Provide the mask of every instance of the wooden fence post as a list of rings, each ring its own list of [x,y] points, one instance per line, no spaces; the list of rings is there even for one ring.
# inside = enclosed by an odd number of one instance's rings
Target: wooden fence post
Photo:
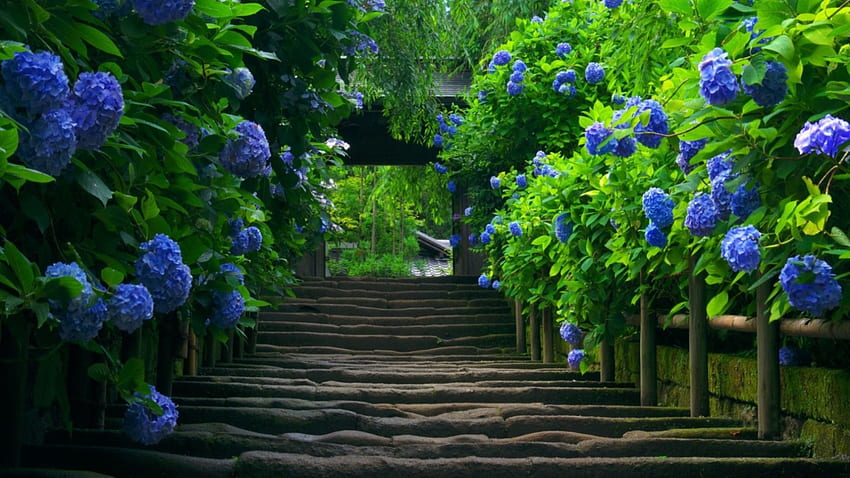
[[[615,381],[615,364],[614,347],[610,340],[605,338],[599,343],[600,357],[600,382],[611,382]]]
[[[758,378],[758,439],[775,439],[779,437],[780,431],[780,377],[778,360],[779,338],[779,322],[770,323],[766,302],[770,291],[770,285],[765,282],[757,287],[756,291],[757,309],[757,356]]]
[[[540,335],[540,328],[537,307],[535,304],[531,304],[529,309],[530,343],[531,360],[536,361],[541,361]]]
[[[522,313],[522,302],[516,299],[514,302],[515,325],[516,337],[516,350],[518,354],[526,354],[526,346],[525,323]]]
[[[648,308],[648,299],[645,292],[641,290],[640,301],[640,393],[642,406],[657,406],[657,367],[656,344],[656,321],[655,317],[651,317]],[[641,287],[645,285],[643,272],[640,281]]]
[[[689,356],[690,378],[690,415],[694,417],[709,416],[708,377],[708,357],[707,338],[708,320],[706,310],[706,287],[704,274],[695,274],[697,258],[691,255],[690,260],[689,283]]]
[[[553,323],[553,319],[551,309],[550,307],[541,308],[542,326],[543,330],[542,339],[542,357],[544,363],[554,363]]]

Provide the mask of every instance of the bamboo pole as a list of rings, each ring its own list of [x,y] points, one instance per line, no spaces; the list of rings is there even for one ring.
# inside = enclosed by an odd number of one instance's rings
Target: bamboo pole
[[[643,291],[640,296],[640,384],[641,406],[657,406],[657,367],[656,344],[656,329],[654,325],[655,320],[650,316],[648,308],[648,299]],[[641,285],[643,285],[643,275],[641,272]]]
[[[541,359],[540,341],[540,329],[536,305],[531,303],[529,315],[530,339],[530,344],[531,360],[538,361]]]
[[[554,363],[553,323],[553,319],[550,307],[543,307],[541,311],[543,333],[542,336],[542,357],[544,363]]]
[[[615,360],[613,343],[606,338],[605,338],[599,343],[600,357],[600,382],[611,382],[615,381]]]
[[[780,334],[788,336],[832,339],[835,340],[850,340],[850,322],[833,322],[823,319],[804,319],[783,319],[777,321]],[[724,330],[748,333],[755,333],[757,329],[755,318],[737,315],[721,315],[710,318],[709,327],[716,330]],[[689,318],[688,314],[676,314],[669,318],[661,314],[657,318],[657,326],[666,329],[689,329]],[[627,321],[630,325],[640,325],[639,318],[629,317]]]
[[[694,417],[709,416],[708,383],[708,358],[707,335],[708,323],[706,311],[706,289],[704,274],[695,274],[696,258],[692,255],[690,259],[689,286],[689,303],[690,311],[689,334],[690,399],[690,415]]]
[[[770,291],[770,287],[767,283],[763,283],[756,289],[757,311],[757,356],[758,378],[758,435],[759,439],[771,440],[779,437],[780,431],[780,376],[778,360],[779,340],[779,328],[778,324],[770,322],[767,301]]]
[[[516,350],[518,354],[526,354],[526,340],[524,319],[522,313],[522,304],[519,300],[515,300],[514,303],[515,327],[516,335]]]
[[[160,319],[159,328],[159,340],[157,352],[156,385],[157,391],[166,396],[171,396],[174,374],[174,363],[180,344],[178,340],[180,332],[177,314],[172,313]]]

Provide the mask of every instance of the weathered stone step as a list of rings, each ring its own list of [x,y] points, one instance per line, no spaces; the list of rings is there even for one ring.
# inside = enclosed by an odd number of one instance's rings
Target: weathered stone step
[[[581,441],[578,445],[578,450],[586,456],[605,457],[671,456],[678,457],[768,457],[773,458],[810,456],[810,446],[800,441],[721,440],[711,439],[647,438],[617,439],[613,438]]]
[[[296,331],[309,332],[338,333],[346,335],[372,335],[384,333],[399,335],[431,335],[443,338],[452,338],[476,335],[499,334],[513,334],[515,325],[504,322],[473,324],[442,324],[412,325],[348,324],[338,325],[314,322],[300,322],[294,321],[263,321],[262,326],[262,332],[292,332]]]
[[[440,383],[452,381],[473,382],[492,380],[502,380],[533,381],[546,380],[595,381],[595,377],[587,377],[575,372],[545,369],[537,370],[507,370],[492,368],[471,369],[457,368],[439,368],[435,363],[433,367],[409,367],[404,370],[399,370],[395,367],[383,367],[379,369],[372,367],[292,368],[247,368],[231,367],[201,368],[200,376],[266,377],[273,378],[309,378],[317,382],[336,381],[381,383]]]
[[[427,389],[331,387],[327,386],[295,385],[264,385],[248,383],[239,383],[179,381],[174,384],[174,396],[230,397],[234,396],[255,397],[285,397],[315,400],[352,400],[376,403],[415,403],[470,402],[495,403],[506,402],[539,402],[559,404],[636,405],[639,401],[639,391],[633,389],[611,388],[537,387],[519,387],[507,389],[498,387],[462,388],[439,386]]]
[[[391,368],[402,370],[408,368],[425,368],[437,370],[450,367],[465,368],[499,368],[507,370],[547,370],[564,371],[567,364],[559,363],[544,363],[540,361],[530,361],[526,355],[506,354],[495,355],[491,357],[473,356],[457,356],[447,355],[435,356],[397,355],[393,356],[343,353],[318,355],[294,352],[283,355],[275,353],[259,353],[239,360],[235,363],[249,365],[253,364],[291,367],[291,364],[307,364],[318,367],[325,366],[329,367],[346,366],[359,367]],[[584,373],[584,377],[598,377],[598,372],[590,372]],[[434,360],[441,360],[436,364]]]
[[[623,438],[675,438],[698,439],[716,439],[755,440],[759,437],[757,428],[743,427],[716,427],[714,428],[684,429],[672,429],[652,431],[631,431],[624,434]]]
[[[492,347],[484,348],[480,347],[455,345],[451,346],[442,346],[426,349],[403,351],[385,349],[369,350],[361,350],[329,346],[282,346],[262,343],[258,343],[257,352],[273,352],[281,354],[296,353],[325,354],[346,354],[355,355],[359,353],[368,356],[390,356],[394,355],[407,357],[418,356],[429,356],[433,360],[453,361],[463,357],[478,357],[494,359],[505,356],[509,349],[508,347]]]
[[[418,317],[413,317],[402,315],[371,316],[353,315],[345,313],[330,314],[313,310],[302,310],[300,311],[286,312],[264,311],[260,313],[261,330],[266,323],[278,321],[291,322],[308,322],[324,324],[345,325],[407,326],[421,325],[462,324],[469,324],[514,323],[513,315],[506,313],[448,314],[440,315],[426,315]]]
[[[281,346],[296,346],[301,348],[313,346],[336,347],[352,350],[389,350],[403,352],[409,352],[432,349],[440,347],[465,346],[471,346],[479,348],[508,348],[515,344],[515,336],[511,334],[491,334],[479,336],[468,336],[446,339],[431,335],[406,335],[388,334],[366,335],[353,335],[338,333],[310,332],[266,332],[261,329],[258,335],[258,343]]]
[[[468,457],[453,459],[422,459],[353,455],[324,457],[268,452],[249,452],[240,455],[236,465],[236,472],[240,478],[264,478],[268,476],[342,478],[372,478],[378,476],[390,476],[412,478],[479,478],[485,476],[489,478],[515,478],[519,476],[548,477],[563,476],[568,469],[569,476],[580,476],[584,478],[609,477],[628,478],[664,478],[690,476],[723,477],[774,478],[778,476],[841,476],[850,472],[850,463],[838,461],[798,459],[754,458],[669,458],[647,457],[612,458],[564,458],[534,457],[524,458]]]
[[[453,286],[449,288],[438,286],[420,286],[395,290],[385,290],[378,293],[371,289],[352,287],[341,288],[323,285],[307,285],[295,287],[293,291],[296,298],[314,299],[336,297],[363,297],[378,296],[390,299],[417,300],[428,300],[433,298],[444,299],[456,299],[460,300],[497,298],[505,302],[504,297],[490,290],[483,289],[473,284],[459,286]],[[266,297],[277,303],[288,301],[292,298]]]
[[[496,308],[510,310],[504,298],[500,296],[473,298],[449,298],[436,296],[429,298],[389,298],[382,296],[371,296],[367,294],[353,294],[349,296],[311,297],[296,297],[278,303],[278,309],[285,305],[290,306],[312,306],[329,304],[394,309],[406,309],[422,307],[432,307],[436,309],[468,309],[473,308],[492,309]]]
[[[374,317],[405,317],[412,318],[439,315],[466,316],[485,315],[496,315],[500,314],[504,317],[512,318],[512,313],[509,308],[503,306],[447,307],[440,307],[430,306],[420,301],[416,306],[393,308],[354,305],[341,303],[320,303],[304,304],[284,302],[276,307],[276,312],[291,314],[305,312],[311,312],[347,316]]]

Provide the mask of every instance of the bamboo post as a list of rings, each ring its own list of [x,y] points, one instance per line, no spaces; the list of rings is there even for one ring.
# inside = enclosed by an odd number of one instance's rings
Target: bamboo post
[[[757,307],[757,356],[758,378],[758,435],[759,439],[771,440],[779,437],[780,431],[780,377],[778,360],[779,338],[779,323],[770,323],[769,314],[766,303],[770,291],[768,283],[763,283],[757,287],[756,293]]]
[[[640,297],[640,384],[641,406],[657,406],[657,367],[656,344],[656,319],[650,316],[648,308],[648,299],[645,292],[642,291]],[[643,273],[641,273],[641,287],[644,283]]]
[[[519,300],[515,300],[514,303],[515,325],[516,337],[516,350],[518,354],[526,354],[526,340],[524,319],[522,313],[522,304]]]
[[[614,346],[608,338],[604,338],[599,344],[600,356],[600,382],[611,382],[615,381],[615,375]]]
[[[157,355],[156,384],[157,391],[162,394],[168,396],[172,396],[172,389],[174,374],[174,364],[177,353],[179,329],[179,321],[176,314],[172,313],[160,319]]]
[[[93,353],[75,344],[69,344],[68,355],[68,365],[66,379],[66,388],[73,393],[69,393],[70,419],[74,426],[78,428],[94,428],[93,420],[95,416],[94,408],[95,402],[93,382],[88,375],[88,368],[93,364]]]
[[[211,333],[208,332],[203,339],[203,366],[210,368],[214,368],[216,364],[218,352],[218,342],[213,338]]]
[[[690,310],[689,329],[689,355],[690,377],[690,416],[695,417],[710,416],[708,390],[708,353],[707,340],[708,320],[706,310],[706,287],[704,275],[695,273],[697,259],[692,255],[690,259],[689,286],[689,306]]]
[[[553,323],[553,319],[550,307],[543,307],[541,311],[543,333],[542,336],[542,354],[544,363],[554,363]]]
[[[530,344],[531,360],[536,361],[541,361],[540,336],[540,328],[536,304],[531,304],[529,310]]]
[[[199,343],[198,338],[194,331],[190,329],[188,337],[188,353],[184,368],[184,374],[188,376],[194,376],[198,374],[198,361]]]
[[[254,327],[246,329],[247,342],[245,348],[245,353],[248,355],[252,355],[256,353],[257,339],[259,328],[260,322],[260,318],[259,313],[256,313],[255,318],[256,319]]]

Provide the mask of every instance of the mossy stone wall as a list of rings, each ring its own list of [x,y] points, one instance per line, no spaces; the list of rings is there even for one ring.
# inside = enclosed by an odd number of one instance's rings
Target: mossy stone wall
[[[815,457],[829,457],[840,455],[850,455],[850,371],[807,367],[781,367],[781,403],[785,438],[802,438],[812,443]],[[711,415],[736,417],[751,425],[756,426],[757,382],[756,359],[720,354],[709,354],[709,377],[710,409]],[[657,349],[659,406],[689,407],[689,389],[688,350],[660,345]],[[639,384],[639,344],[634,341],[619,341],[616,346],[616,380]]]

